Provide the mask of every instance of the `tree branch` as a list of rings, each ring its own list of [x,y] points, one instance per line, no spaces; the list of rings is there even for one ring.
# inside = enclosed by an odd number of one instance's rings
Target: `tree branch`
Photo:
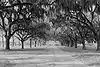
[[[87,20],[88,23],[93,27],[92,21],[91,23],[89,20],[83,12],[80,13],[84,16],[81,17],[85,20]]]
[[[17,29],[11,33],[11,37],[12,36],[18,31],[21,30],[22,31],[26,29]]]
[[[7,32],[5,28],[5,23],[4,25],[5,21],[4,23],[4,18],[1,14],[2,24],[3,25],[1,25],[4,31]]]
[[[0,6],[0,10],[2,10],[14,7],[14,6],[18,6],[29,5],[34,5],[30,3],[16,3],[18,4],[13,4],[10,6]]]
[[[17,39],[21,41],[21,39],[17,36],[15,36]]]

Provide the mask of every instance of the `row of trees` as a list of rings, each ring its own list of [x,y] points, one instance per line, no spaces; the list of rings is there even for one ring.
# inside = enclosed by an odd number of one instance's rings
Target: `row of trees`
[[[50,27],[49,26],[47,23],[44,23],[44,14],[46,14],[46,12],[40,3],[42,1],[32,0],[34,1],[30,0],[29,1],[21,0],[0,0],[0,26],[3,31],[5,34],[6,45],[6,49],[9,50],[10,48],[10,40],[13,35],[17,35],[15,36],[20,40],[22,44],[22,48],[24,48],[24,41],[25,41],[30,38],[37,38],[37,37],[41,38],[46,39],[47,33],[47,29],[48,31]]]
[[[82,43],[83,45],[83,49],[86,49],[85,45],[85,41],[92,42],[94,42],[94,40],[97,44],[97,50],[99,50],[100,48],[100,19],[99,21],[100,17],[99,19],[100,14],[99,16],[100,6],[100,1],[98,0],[50,0],[50,2],[47,2],[46,6],[49,8],[49,14],[50,20],[53,24],[53,26],[57,26],[55,28],[61,27],[59,28],[64,28],[61,32],[60,34],[59,32],[60,36],[56,36],[58,37],[56,38],[62,42],[62,44],[69,43],[71,43],[71,46],[75,46],[77,49],[77,43]]]
[[[12,36],[16,34],[18,35],[16,36],[22,43],[22,45],[25,43],[23,42],[30,38],[37,38],[37,37],[41,38],[45,40],[48,39],[52,39],[59,40],[63,45],[65,44],[72,47],[75,46],[75,48],[77,48],[77,44],[80,43],[83,45],[83,49],[86,49],[85,42],[85,41],[90,42],[97,42],[97,50],[99,50],[100,48],[100,22],[99,18],[100,4],[99,6],[100,2],[99,0],[27,0],[29,1],[23,0],[2,0],[0,2],[0,25],[1,29],[5,32],[6,45],[6,49],[10,49],[9,44],[9,42]],[[49,19],[48,23],[45,22],[46,18],[50,18]],[[49,24],[49,22],[52,23],[51,28]],[[58,31],[58,27],[60,29],[59,32],[56,32],[57,29]],[[53,31],[52,33],[51,29],[55,29],[54,33]],[[23,46],[21,47],[23,48]]]

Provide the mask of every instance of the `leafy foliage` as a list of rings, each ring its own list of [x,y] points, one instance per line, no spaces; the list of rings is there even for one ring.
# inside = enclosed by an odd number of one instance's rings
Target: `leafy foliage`
[[[28,2],[23,0],[10,0],[6,1],[1,1],[0,4],[0,18],[1,22],[0,25],[5,32],[6,44],[6,49],[10,49],[9,46],[9,42],[10,38],[17,32],[20,31],[24,32],[23,31],[27,30],[27,28],[29,28],[32,22],[35,22],[32,20],[37,19],[39,19],[44,17],[45,10],[40,6],[36,5],[38,4]]]

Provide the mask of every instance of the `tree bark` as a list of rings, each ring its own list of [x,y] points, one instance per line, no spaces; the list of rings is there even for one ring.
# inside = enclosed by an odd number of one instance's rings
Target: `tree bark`
[[[22,45],[22,49],[24,49],[24,41],[23,40],[21,41]]]
[[[70,44],[69,45],[70,42],[68,40],[67,44],[68,48]]]
[[[100,50],[100,40],[98,38],[97,43],[97,50],[96,48],[97,51]]]
[[[64,46],[64,44],[65,43],[61,42],[61,46]]]
[[[36,39],[35,42],[35,48],[37,44],[37,43]]]
[[[75,41],[75,48],[77,48],[77,41]]]
[[[73,40],[71,40],[71,44],[70,47],[73,47],[74,43],[73,44]]]
[[[3,30],[2,33],[2,45],[4,48],[4,41]]]
[[[2,34],[2,45],[4,48],[4,39]]]
[[[12,36],[13,42],[13,46],[15,46],[14,36]]]
[[[32,39],[30,39],[30,48],[32,48]]]
[[[4,49],[9,50],[10,50],[10,38],[7,36],[5,37],[6,41],[6,48]]]
[[[83,45],[82,49],[85,50],[86,50],[85,40],[83,38],[82,40],[82,45]]]

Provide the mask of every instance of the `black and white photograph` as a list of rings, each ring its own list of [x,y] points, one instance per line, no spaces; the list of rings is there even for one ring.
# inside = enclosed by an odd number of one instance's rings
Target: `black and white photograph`
[[[0,0],[0,67],[100,67],[100,0]]]

